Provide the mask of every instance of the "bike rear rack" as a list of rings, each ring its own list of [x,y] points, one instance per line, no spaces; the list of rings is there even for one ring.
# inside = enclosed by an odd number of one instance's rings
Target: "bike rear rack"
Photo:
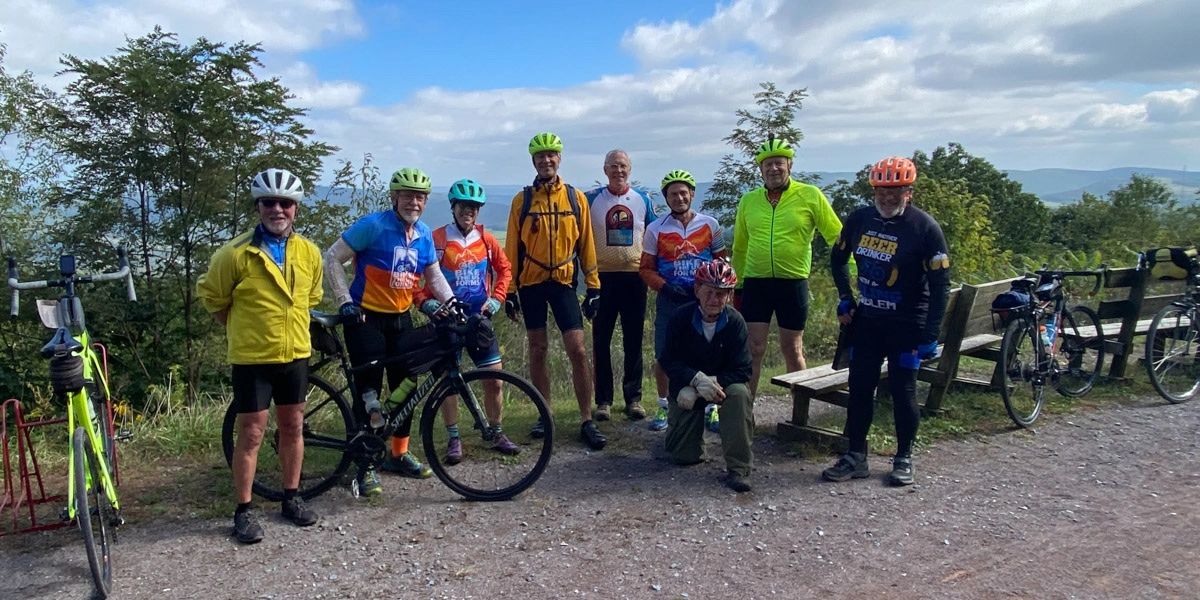
[[[26,422],[20,401],[14,398],[0,403],[0,457],[3,469],[3,489],[0,498],[0,537],[15,534],[51,530],[74,525],[74,521],[62,518],[60,511],[53,512],[53,517],[47,518],[44,509],[40,518],[38,509],[41,505],[53,503],[65,507],[66,493],[48,494],[35,451],[30,431],[34,428],[67,423],[67,418],[63,417]],[[11,456],[12,442],[9,429],[9,419],[10,407],[15,425],[16,457]],[[92,345],[100,354],[106,381],[108,373],[106,348],[99,344]],[[109,415],[109,424],[114,427],[111,399],[106,397],[105,408]],[[120,485],[118,466],[113,464],[115,485]]]

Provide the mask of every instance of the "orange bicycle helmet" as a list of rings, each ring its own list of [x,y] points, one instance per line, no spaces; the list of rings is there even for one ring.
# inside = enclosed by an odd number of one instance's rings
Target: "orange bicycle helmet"
[[[737,283],[737,276],[731,265],[725,260],[718,259],[710,262],[703,262],[697,268],[694,275],[696,283],[710,285],[722,289],[733,289]]]
[[[917,173],[915,165],[910,159],[902,157],[892,157],[878,161],[872,168],[869,176],[870,184],[874,187],[896,187],[911,186],[915,181]]]

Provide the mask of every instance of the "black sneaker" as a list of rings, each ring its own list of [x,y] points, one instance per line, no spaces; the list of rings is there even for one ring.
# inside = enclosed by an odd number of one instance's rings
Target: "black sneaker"
[[[540,417],[536,424],[531,428],[530,433],[530,437],[534,439],[540,439],[544,438],[545,434],[545,425]]]
[[[291,520],[295,525],[303,527],[311,526],[319,520],[319,516],[314,510],[307,508],[302,498],[296,496],[292,498],[283,500],[282,505],[282,516],[286,519]]]
[[[751,491],[752,487],[748,476],[729,471],[727,474],[725,481],[726,486],[738,493],[745,493]]]
[[[869,468],[865,454],[855,453],[847,453],[840,458],[832,467],[826,469],[822,472],[822,476],[825,480],[835,482],[842,482],[854,478],[865,478],[869,476]]]
[[[898,456],[893,458],[893,468],[888,477],[888,483],[897,486],[905,486],[914,484],[914,470],[911,457],[900,457]]]
[[[256,511],[253,509],[247,511],[235,513],[234,520],[234,533],[237,540],[244,544],[254,544],[262,541],[264,534],[262,527],[258,522]]]
[[[595,424],[591,419],[583,423],[581,427],[581,439],[587,446],[594,450],[601,450],[607,445],[607,438],[601,434]]]

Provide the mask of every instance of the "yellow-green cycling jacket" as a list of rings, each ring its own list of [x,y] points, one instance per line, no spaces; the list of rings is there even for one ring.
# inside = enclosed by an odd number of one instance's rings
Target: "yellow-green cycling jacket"
[[[819,188],[791,179],[776,207],[772,207],[763,186],[744,194],[738,203],[733,238],[733,266],[738,276],[740,288],[745,278],[769,278],[802,279],[810,276],[812,241],[817,230],[831,246],[837,239],[842,226],[831,205]]]
[[[281,272],[268,252],[259,248],[258,228],[233,239],[213,255],[208,271],[197,283],[197,293],[205,308],[212,314],[229,309],[226,327],[228,346],[227,357],[229,364],[262,364],[290,362],[310,356],[309,311],[321,301],[323,276],[321,253],[315,244],[293,232],[288,238],[285,253],[285,266]]]

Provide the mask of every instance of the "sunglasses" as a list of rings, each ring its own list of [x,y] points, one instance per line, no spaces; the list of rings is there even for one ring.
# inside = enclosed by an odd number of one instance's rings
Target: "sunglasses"
[[[284,209],[288,209],[292,208],[296,205],[296,201],[291,199],[262,198],[257,201],[266,208],[275,208],[277,205]]]

